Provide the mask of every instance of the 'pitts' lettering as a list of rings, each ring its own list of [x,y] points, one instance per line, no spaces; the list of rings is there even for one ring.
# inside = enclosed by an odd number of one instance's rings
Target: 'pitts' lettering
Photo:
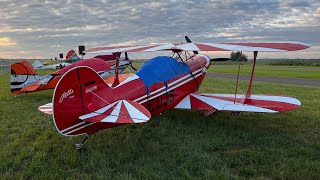
[[[60,98],[59,103],[62,103],[64,99],[73,94],[74,91],[71,89],[67,90],[69,91],[63,93]]]

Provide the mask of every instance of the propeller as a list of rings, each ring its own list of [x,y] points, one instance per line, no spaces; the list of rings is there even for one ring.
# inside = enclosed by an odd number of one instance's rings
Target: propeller
[[[232,59],[229,58],[214,58],[209,60],[214,61],[218,62],[217,61],[219,62],[220,61],[228,61]]]
[[[211,59],[211,61],[228,61],[232,59],[229,58],[215,58]],[[188,43],[192,43],[192,42],[188,36],[185,36],[185,38],[187,42]],[[194,54],[199,54],[199,52],[197,51],[193,51]]]
[[[187,35],[186,37],[185,35],[185,38],[187,42],[188,43],[192,43],[192,42]],[[193,51],[194,54],[199,54],[198,51]]]

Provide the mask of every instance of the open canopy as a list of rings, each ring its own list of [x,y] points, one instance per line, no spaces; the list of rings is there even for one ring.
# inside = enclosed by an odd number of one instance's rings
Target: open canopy
[[[229,42],[221,43],[184,43],[176,44],[172,43],[162,44],[142,45],[132,46],[111,46],[101,47],[89,49],[84,52],[89,53],[95,53],[101,54],[105,53],[128,52],[144,52],[163,51],[167,50],[178,51],[246,51],[253,52],[251,51],[272,52],[295,51],[305,49],[310,47],[310,45],[304,43],[298,42],[237,42],[235,43]]]

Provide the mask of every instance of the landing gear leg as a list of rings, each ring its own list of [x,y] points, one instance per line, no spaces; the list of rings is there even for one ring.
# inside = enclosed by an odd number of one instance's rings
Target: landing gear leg
[[[86,134],[84,140],[81,142],[83,143],[75,144],[76,150],[81,150],[87,141],[90,136],[91,135]]]

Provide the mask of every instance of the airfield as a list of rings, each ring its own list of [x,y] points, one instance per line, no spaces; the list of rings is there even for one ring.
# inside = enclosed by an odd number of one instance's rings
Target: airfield
[[[189,179],[200,178],[204,179],[255,178],[265,179],[274,178],[294,179],[311,178],[315,179],[320,178],[320,102],[320,86],[316,84],[299,84],[292,81],[297,80],[316,83],[320,81],[320,66],[304,65],[272,65],[258,61],[252,90],[252,94],[266,94],[287,95],[299,99],[302,103],[301,107],[293,111],[275,114],[255,113],[242,113],[238,116],[233,116],[228,112],[218,112],[208,117],[204,117],[202,112],[198,111],[178,110],[171,110],[155,116],[146,124],[129,125],[105,130],[93,135],[89,140],[82,152],[76,151],[74,144],[80,142],[83,137],[64,137],[55,130],[51,117],[37,110],[38,106],[51,102],[53,90],[44,91],[17,96],[9,94],[9,73],[1,74],[0,84],[0,179],[27,179],[31,178],[44,179],[60,179],[64,178],[85,179],[93,178],[116,179]],[[237,63],[218,63],[212,65],[209,70],[209,74],[201,85],[200,92],[223,93],[234,93],[236,82],[234,77],[237,72]],[[238,93],[245,93],[249,81],[244,78],[239,83]],[[241,77],[246,77],[251,67],[251,63],[245,63],[241,68]],[[266,77],[272,80],[265,82],[258,82],[260,77]],[[275,83],[277,78],[284,78],[285,82]],[[51,71],[43,70],[42,75]]]

